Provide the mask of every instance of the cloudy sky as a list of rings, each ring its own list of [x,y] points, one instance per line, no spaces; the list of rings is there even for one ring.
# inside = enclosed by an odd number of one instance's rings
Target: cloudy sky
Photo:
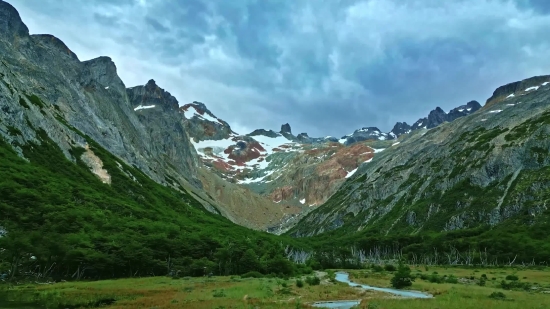
[[[495,88],[506,83],[537,75],[550,74],[550,0],[220,0],[6,0],[16,7],[32,33],[48,33],[60,37],[83,61],[103,55],[112,57],[127,87],[144,84],[151,78],[177,98],[181,104],[196,101],[204,102],[214,114],[230,123],[237,132],[244,134],[256,128],[279,129],[282,123],[290,122],[294,133],[308,132],[310,136],[343,135],[363,126],[376,126],[388,132],[396,121],[406,121],[410,124],[437,106],[447,110],[473,99],[483,104]]]

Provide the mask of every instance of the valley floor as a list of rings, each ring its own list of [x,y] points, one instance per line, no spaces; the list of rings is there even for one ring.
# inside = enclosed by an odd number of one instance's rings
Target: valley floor
[[[208,278],[191,278],[173,279],[165,277],[157,277],[133,279],[108,280],[92,282],[68,282],[42,285],[20,286],[11,290],[8,295],[10,299],[39,296],[44,306],[17,307],[12,304],[0,304],[1,308],[85,308],[98,307],[115,309],[130,308],[219,308],[309,308],[314,301],[341,300],[363,300],[358,308],[397,309],[464,308],[503,309],[521,308],[526,309],[537,309],[550,308],[550,269],[480,268],[472,268],[412,267],[412,273],[418,277],[410,289],[431,293],[436,297],[432,299],[405,299],[378,292],[360,290],[341,283],[332,283],[326,273],[320,272],[316,274],[323,278],[320,285],[310,285],[304,282],[304,287],[297,287],[295,279],[222,277]],[[349,271],[352,281],[379,287],[389,287],[392,272],[369,269]],[[453,281],[458,283],[436,283],[443,281]],[[480,286],[480,281],[485,282],[484,286]]]

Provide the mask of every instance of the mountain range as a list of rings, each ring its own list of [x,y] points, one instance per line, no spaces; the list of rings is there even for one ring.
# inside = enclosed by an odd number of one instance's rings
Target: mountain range
[[[129,169],[135,169],[159,185],[184,195],[208,212],[249,228],[297,237],[313,236],[329,233],[416,234],[478,228],[482,226],[498,227],[506,224],[531,227],[546,224],[548,183],[550,116],[550,76],[538,76],[499,87],[483,106],[475,100],[446,112],[437,107],[412,125],[400,121],[387,133],[375,127],[364,127],[342,137],[309,137],[307,133],[294,134],[289,123],[283,124],[278,131],[262,128],[249,132],[235,132],[228,123],[213,113],[201,102],[181,103],[152,79],[143,85],[128,88],[118,76],[115,63],[106,56],[82,62],[63,42],[51,35],[30,35],[15,8],[0,0],[0,137],[22,160],[31,161],[27,151],[35,145],[56,145],[70,164],[81,165],[104,184],[112,185],[114,171],[107,168],[97,151],[101,148],[117,159],[117,173],[122,172],[130,179],[138,179]]]

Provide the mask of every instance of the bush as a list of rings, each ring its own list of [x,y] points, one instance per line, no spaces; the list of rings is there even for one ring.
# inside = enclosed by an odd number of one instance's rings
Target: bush
[[[517,281],[519,280],[518,276],[514,275],[507,275],[505,279],[511,281]]]
[[[394,265],[390,264],[386,264],[384,267],[384,270],[389,272],[393,272],[396,271],[396,267]]]
[[[433,275],[429,276],[428,281],[432,283],[443,283],[445,280],[441,277],[436,274],[431,274]]]
[[[489,298],[495,299],[502,300],[506,299],[506,295],[504,293],[500,292],[494,292],[489,295]]]
[[[318,277],[314,276],[311,276],[306,278],[306,283],[312,286],[317,285],[321,284],[320,283],[320,279]]]
[[[479,280],[478,285],[481,286],[485,286],[486,284],[486,279],[483,277],[482,276]]]
[[[526,290],[526,291],[530,289],[531,287],[531,285],[529,283],[525,282],[513,281],[507,282],[504,280],[502,281],[501,282],[501,288],[508,290],[519,289]]]
[[[448,283],[453,284],[458,284],[458,278],[453,275],[449,275],[451,276],[447,277],[445,281]]]
[[[296,286],[299,288],[302,288],[304,286],[304,282],[302,280],[298,279],[296,282]]]
[[[248,272],[242,275],[241,278],[262,278],[263,276],[262,274],[256,271],[250,271],[252,272]]]
[[[413,281],[416,279],[411,275],[411,271],[409,267],[400,262],[397,271],[394,276],[391,280],[391,284],[393,288],[399,289],[411,286]]]
[[[382,266],[378,265],[373,265],[372,268],[374,272],[380,272],[384,271],[384,268]]]

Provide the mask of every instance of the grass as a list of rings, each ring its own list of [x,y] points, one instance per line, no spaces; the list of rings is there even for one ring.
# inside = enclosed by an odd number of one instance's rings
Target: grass
[[[544,293],[550,290],[550,269],[539,270],[504,268],[482,268],[430,267],[428,272],[424,267],[412,268],[412,274],[432,276],[434,272],[440,277],[453,275],[459,279],[459,284],[441,283],[433,283],[417,278],[410,289],[427,292],[435,296],[435,299],[414,299],[408,300],[387,298],[375,300],[377,308],[408,309],[429,309],[433,308],[458,309],[472,308],[497,309],[513,309],[517,308],[534,309],[550,308],[550,294]],[[391,272],[372,272],[368,270],[349,271],[354,282],[383,287],[390,287],[389,281],[392,276]],[[506,290],[501,287],[501,282],[511,275],[519,277],[522,281],[527,282],[536,289],[524,290]],[[484,286],[478,286],[479,279],[484,275],[488,278]],[[361,303],[360,308],[368,308],[366,304],[374,301],[368,300]],[[505,295],[504,299],[500,297],[501,293]]]
[[[326,280],[320,285],[297,287],[296,282],[299,278],[285,280],[274,278],[250,278],[244,279],[237,277],[195,278],[173,279],[165,277],[151,277],[149,278],[109,280],[90,282],[69,282],[46,285],[20,286],[17,291],[32,291],[32,295],[38,295],[42,303],[47,303],[47,308],[83,308],[101,305],[105,308],[119,309],[126,308],[252,308],[258,307],[263,308],[308,308],[307,304],[315,301],[371,298],[377,296],[377,292],[364,292],[341,283],[333,284]]]
[[[47,304],[46,308],[82,308],[99,306],[112,309],[150,308],[307,308],[315,301],[362,299],[359,308],[426,309],[434,308],[459,309],[471,308],[498,309],[535,309],[550,308],[550,294],[545,293],[550,290],[550,270],[517,269],[509,268],[483,268],[431,267],[427,270],[423,267],[412,267],[412,273],[418,276],[410,289],[431,293],[436,298],[430,299],[404,299],[380,292],[366,291],[350,287],[342,283],[331,284],[329,280],[330,275],[325,275],[320,285],[297,287],[295,282],[306,278],[285,280],[274,278],[252,278],[228,277],[171,279],[166,277],[156,277],[133,279],[107,280],[92,282],[68,282],[46,285],[18,286],[15,292],[29,291]],[[370,269],[348,270],[353,282],[388,288],[393,273],[388,271],[374,271]],[[504,290],[500,283],[508,276],[515,276],[537,288],[527,290]],[[459,283],[434,283],[419,278],[422,275],[455,276]],[[487,277],[485,286],[478,286],[481,277]]]

